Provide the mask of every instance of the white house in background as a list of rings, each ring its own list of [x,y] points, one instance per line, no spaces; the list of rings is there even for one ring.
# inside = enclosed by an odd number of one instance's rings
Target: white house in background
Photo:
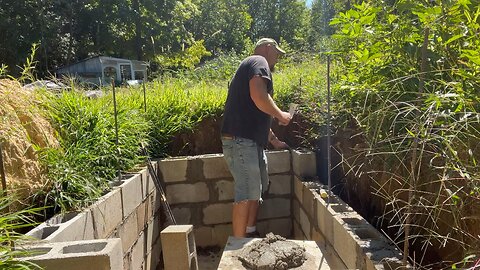
[[[56,76],[61,77],[66,76],[79,78],[80,81],[98,85],[105,85],[111,83],[111,78],[113,77],[116,83],[120,83],[132,80],[144,80],[147,76],[147,63],[143,61],[125,59],[103,56],[97,56],[88,58],[76,63],[58,68],[56,71]]]

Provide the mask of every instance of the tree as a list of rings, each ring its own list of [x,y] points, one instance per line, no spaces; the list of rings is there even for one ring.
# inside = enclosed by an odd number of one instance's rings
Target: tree
[[[249,8],[249,12],[253,20],[252,25],[249,32],[249,36],[252,40],[256,40],[262,37],[271,37],[277,40],[284,40],[298,48],[306,36],[308,23],[307,16],[307,8],[304,1],[296,0],[279,0],[273,1],[259,0],[245,0]]]

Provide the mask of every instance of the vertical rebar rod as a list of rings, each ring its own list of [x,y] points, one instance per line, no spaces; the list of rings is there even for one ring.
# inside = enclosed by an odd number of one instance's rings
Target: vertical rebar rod
[[[118,128],[117,106],[116,97],[116,95],[115,82],[113,78],[112,81],[112,87],[113,97],[114,113],[115,133],[115,140],[117,155],[117,163],[118,161],[117,167],[117,171],[118,181],[121,181],[120,159],[119,141]]]
[[[6,178],[6,174],[4,166],[3,157],[2,143],[0,143],[0,173],[3,195],[5,196],[7,192]]]
[[[330,199],[332,195],[331,178],[331,121],[330,102],[331,98],[330,83],[330,55],[327,55],[327,165],[328,163],[327,172],[328,194],[328,198],[327,203],[328,205],[330,203]]]
[[[147,109],[146,94],[146,90],[145,83],[143,80],[143,90],[144,106],[144,110],[146,113]]]

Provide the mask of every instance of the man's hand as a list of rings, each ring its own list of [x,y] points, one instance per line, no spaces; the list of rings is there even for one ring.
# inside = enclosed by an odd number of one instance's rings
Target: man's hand
[[[274,139],[270,141],[270,143],[276,151],[277,150],[284,149],[288,149],[290,148],[285,142],[281,141],[277,138],[274,138]]]
[[[279,125],[283,125],[284,126],[288,125],[290,121],[292,118],[292,116],[287,112],[283,112],[283,110],[279,116],[281,117],[278,118],[279,124]]]

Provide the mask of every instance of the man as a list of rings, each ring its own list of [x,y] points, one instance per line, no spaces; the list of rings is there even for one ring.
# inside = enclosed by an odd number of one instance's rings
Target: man
[[[230,85],[225,107],[222,129],[222,143],[224,156],[235,181],[235,195],[232,213],[232,219],[233,235],[238,238],[259,236],[256,230],[257,215],[261,194],[267,190],[269,183],[267,169],[267,162],[264,149],[270,142],[275,149],[287,148],[287,144],[277,139],[271,129],[272,117],[277,118],[280,125],[287,125],[291,119],[290,114],[279,109],[273,100],[273,84],[271,72],[278,60],[279,56],[286,52],[279,47],[277,42],[270,38],[262,38],[257,43],[253,54],[242,61],[233,78]]]

